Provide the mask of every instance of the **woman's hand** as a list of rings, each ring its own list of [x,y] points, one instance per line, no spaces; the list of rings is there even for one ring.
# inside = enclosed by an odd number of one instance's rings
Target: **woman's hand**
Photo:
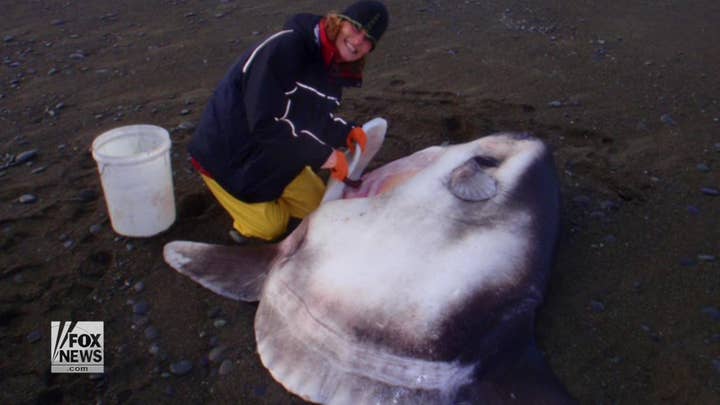
[[[344,153],[338,150],[334,150],[321,168],[330,170],[331,176],[337,180],[342,182],[346,180],[349,173],[348,164],[347,159]]]
[[[355,145],[359,145],[363,153],[366,149],[367,141],[367,136],[362,127],[354,127],[349,133],[347,137],[347,145],[351,152],[355,152]]]

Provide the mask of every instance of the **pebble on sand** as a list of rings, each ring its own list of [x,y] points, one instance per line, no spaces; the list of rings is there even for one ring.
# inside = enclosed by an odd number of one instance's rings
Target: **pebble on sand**
[[[24,194],[18,198],[18,202],[22,204],[31,204],[37,202],[38,198],[38,197],[33,194]]]
[[[132,319],[132,323],[137,327],[142,327],[148,324],[149,322],[149,318],[147,315],[143,314],[133,314]]]
[[[34,330],[27,335],[26,338],[29,343],[34,343],[40,340],[42,336],[41,332],[38,330]]]
[[[669,126],[675,126],[678,124],[677,123],[670,114],[663,114],[662,116],[661,114],[660,121],[663,123]]]
[[[195,125],[194,123],[187,121],[185,121],[181,123],[176,127],[177,130],[188,131],[192,131],[195,129]]]
[[[217,336],[211,336],[209,339],[208,343],[209,347],[213,348],[218,346],[220,343],[219,337]]]
[[[591,204],[591,200],[588,196],[582,195],[581,195],[574,197],[572,200],[574,204],[578,206],[585,207],[589,206]]]
[[[229,374],[232,370],[234,365],[230,359],[225,359],[221,364],[218,370],[218,374],[222,376],[225,375]]]
[[[711,317],[713,320],[720,321],[720,310],[717,309],[719,308],[711,307],[704,307],[701,312]]]
[[[698,261],[703,262],[714,262],[717,260],[716,256],[707,254],[699,254],[697,257]]]
[[[591,310],[596,313],[600,313],[605,311],[605,305],[601,302],[596,300],[592,300],[590,303]]]
[[[21,164],[32,160],[36,158],[38,154],[38,150],[37,149],[33,149],[31,150],[23,151],[16,156],[14,160],[14,164]]]
[[[86,58],[86,54],[81,50],[77,50],[69,55],[69,58],[73,60],[83,60]]]
[[[92,373],[88,375],[88,379],[92,381],[98,381],[104,379],[105,375],[102,373]]]
[[[692,214],[693,215],[698,215],[700,214],[700,210],[698,207],[689,205],[689,206],[686,207],[688,213]]]
[[[159,335],[159,332],[157,328],[151,325],[146,328],[144,332],[146,339],[151,340],[151,341],[157,339]]]
[[[155,356],[159,354],[161,350],[159,344],[155,342],[154,342],[149,346],[148,351],[151,355]]]
[[[222,345],[214,348],[210,351],[208,355],[208,359],[212,362],[217,362],[223,359],[225,351],[227,350],[227,346]]]
[[[177,362],[170,365],[170,371],[172,374],[180,376],[188,374],[192,370],[193,366],[192,362],[188,360],[182,360]]]
[[[135,314],[142,315],[147,314],[149,311],[149,305],[147,302],[143,301],[139,301],[133,305],[133,311]]]

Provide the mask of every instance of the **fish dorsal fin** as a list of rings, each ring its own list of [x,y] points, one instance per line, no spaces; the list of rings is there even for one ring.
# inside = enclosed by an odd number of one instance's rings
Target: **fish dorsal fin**
[[[258,301],[268,272],[278,249],[278,245],[225,246],[186,241],[173,241],[164,246],[164,259],[171,267],[212,291],[220,295],[231,299],[250,302]]]

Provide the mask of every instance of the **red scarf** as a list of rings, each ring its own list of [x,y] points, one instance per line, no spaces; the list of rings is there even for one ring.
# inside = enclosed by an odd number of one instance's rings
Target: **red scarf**
[[[334,42],[329,40],[327,36],[326,29],[326,20],[322,19],[319,23],[319,33],[321,49],[324,63],[327,68],[332,64],[337,53],[337,48],[334,43]]]
[[[339,63],[335,60],[337,56],[338,52],[337,48],[334,42],[327,37],[326,28],[326,21],[324,18],[319,21],[319,35],[321,51],[324,63],[326,67],[332,76],[337,78],[348,79],[354,81],[362,81],[362,73],[354,71],[352,68],[352,64],[343,63]]]

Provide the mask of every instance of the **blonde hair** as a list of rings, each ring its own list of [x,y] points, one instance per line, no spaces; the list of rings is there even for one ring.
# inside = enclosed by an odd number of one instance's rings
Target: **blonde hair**
[[[325,17],[325,28],[327,39],[334,43],[341,29],[342,23],[345,19],[335,12],[330,12]],[[362,74],[365,66],[367,54],[360,59],[356,61],[342,64],[346,67],[345,68],[355,73]]]
[[[341,28],[341,24],[343,19],[338,13],[332,12],[325,15],[325,22],[326,34],[329,40],[333,41],[336,39],[339,32]]]

